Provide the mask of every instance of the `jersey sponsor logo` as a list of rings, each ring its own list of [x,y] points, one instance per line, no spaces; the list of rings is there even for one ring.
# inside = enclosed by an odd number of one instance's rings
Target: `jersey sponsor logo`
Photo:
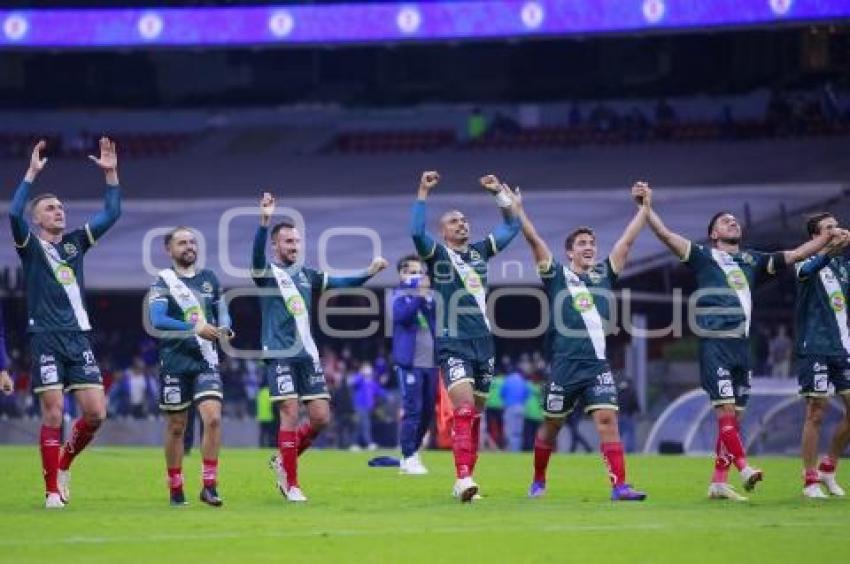
[[[276,373],[279,374],[289,374],[290,372],[290,367],[287,365],[278,364],[275,369]]]
[[[550,391],[552,392],[559,393],[563,393],[564,391],[564,387],[553,382],[551,383],[550,384]]]
[[[828,373],[818,373],[814,375],[813,382],[813,391],[818,392],[826,393],[828,390]]]
[[[163,398],[165,404],[174,405],[182,403],[182,397],[181,390],[179,386],[163,386]]]
[[[416,382],[416,376],[414,372],[408,372],[405,377],[405,381],[407,385],[414,385]]]
[[[39,358],[39,364],[44,365],[44,364],[55,363],[55,357],[52,355],[46,355],[42,354]]]
[[[68,258],[72,258],[78,254],[78,249],[74,244],[70,242],[66,242],[63,246],[64,251],[68,257]]]
[[[464,365],[462,360],[454,357],[450,357],[447,361],[448,367],[448,372],[449,380],[453,382],[466,377],[466,369]]]
[[[813,372],[817,373],[824,372],[824,373],[828,371],[828,366],[819,362],[814,362],[812,366],[812,368]]]
[[[612,372],[608,371],[601,374],[597,375],[597,380],[600,385],[614,385],[614,378]]]
[[[728,378],[731,376],[731,372],[727,369],[722,367],[718,367],[716,372],[717,372],[718,379],[719,378]]]
[[[592,294],[589,292],[579,292],[573,296],[573,308],[580,313],[586,313],[594,308],[594,300]]]
[[[481,260],[481,256],[479,252],[475,249],[471,249],[469,255],[471,260],[476,261],[477,261]]]
[[[95,364],[95,357],[92,351],[90,350],[85,350],[82,354],[83,359],[86,365],[91,366]]]
[[[66,286],[71,285],[75,283],[75,277],[73,269],[67,265],[62,264],[57,267],[54,273],[56,278],[59,283]]]
[[[285,302],[286,308],[291,315],[296,316],[304,315],[306,312],[306,307],[303,298],[299,295],[289,297]]]
[[[179,384],[179,378],[169,375],[164,375],[163,378],[163,382],[166,386],[167,385]]]
[[[202,291],[206,293],[211,293],[213,290],[212,284],[208,281],[204,281],[201,287]]]
[[[312,375],[309,380],[310,385],[320,385],[325,384],[325,378],[323,374],[322,373],[319,373]]]
[[[718,389],[718,393],[721,398],[729,398],[734,396],[733,386],[731,380],[726,379],[722,379],[717,381]]]
[[[748,285],[745,274],[740,269],[736,269],[731,271],[727,275],[727,282],[732,289],[737,290],[743,290],[747,288]]]
[[[196,306],[192,306],[185,310],[184,315],[184,319],[185,321],[194,325],[200,321],[202,317],[202,313],[200,307]]]
[[[836,291],[829,295],[830,306],[834,312],[838,312],[843,311],[846,307],[846,299],[841,291]]]
[[[551,394],[547,396],[546,405],[546,410],[550,412],[555,412],[562,411],[564,407],[564,395]]]

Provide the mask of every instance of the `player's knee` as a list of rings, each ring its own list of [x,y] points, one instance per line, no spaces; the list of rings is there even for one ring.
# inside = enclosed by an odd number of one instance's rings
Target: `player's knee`
[[[595,413],[594,418],[597,426],[600,431],[610,431],[617,427],[617,423],[616,416],[613,412],[600,410]]]
[[[811,425],[820,426],[824,417],[825,407],[822,402],[814,400],[808,402],[806,413],[806,422]]]
[[[317,413],[311,413],[309,418],[310,420],[310,424],[317,432],[327,427],[330,423],[330,411],[322,411]]]
[[[173,438],[182,438],[185,432],[186,428],[186,421],[182,419],[169,419],[167,425],[167,433]]]
[[[58,427],[62,425],[63,413],[61,405],[58,406],[42,407],[42,422],[45,426],[52,427]]]
[[[216,413],[208,415],[204,418],[204,425],[207,430],[212,431],[216,431],[220,430],[222,422],[221,414]]]
[[[99,428],[106,418],[106,414],[104,410],[99,409],[84,413],[83,418],[90,429],[95,430]]]

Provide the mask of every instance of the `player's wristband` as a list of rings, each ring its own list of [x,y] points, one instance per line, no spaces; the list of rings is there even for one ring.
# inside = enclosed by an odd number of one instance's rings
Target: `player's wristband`
[[[494,195],[498,207],[503,208],[507,208],[511,207],[512,203],[511,199],[504,190],[500,190],[499,192]]]

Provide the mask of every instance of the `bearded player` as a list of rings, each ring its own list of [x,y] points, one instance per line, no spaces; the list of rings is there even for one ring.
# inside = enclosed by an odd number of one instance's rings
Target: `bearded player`
[[[220,284],[214,273],[207,269],[197,269],[198,242],[194,231],[188,227],[182,226],[169,231],[164,238],[165,249],[173,265],[159,272],[149,294],[149,315],[152,326],[159,331],[170,332],[157,337],[160,363],[160,392],[159,407],[166,417],[165,456],[171,505],[186,505],[182,467],[185,435],[189,409],[194,403],[202,422],[202,486],[199,500],[215,508],[224,504],[217,491],[219,454],[221,441],[222,382],[220,374],[217,341],[234,337],[227,311],[220,303]]]
[[[824,233],[832,233],[833,237],[829,244],[817,254],[796,265],[797,278],[795,366],[801,393],[806,403],[806,414],[802,433],[801,452],[803,467],[803,495],[814,500],[828,497],[821,488],[822,483],[831,495],[842,497],[846,494],[837,481],[836,474],[838,462],[850,439],[850,332],[848,328],[847,305],[848,287],[850,283],[850,266],[840,254],[850,241],[850,232],[839,228],[837,220],[832,214],[824,212],[810,216],[806,224],[809,237],[814,239]],[[835,430],[827,453],[818,464],[818,445],[822,423],[829,401],[830,383],[844,405],[844,415]]]
[[[266,244],[269,237],[269,226],[276,204],[273,194],[264,193],[260,202],[260,222],[254,240],[252,258],[252,276],[256,285],[264,290],[260,295],[262,318],[262,342],[263,356],[266,360],[266,378],[272,401],[277,404],[280,415],[278,442],[279,454],[269,463],[276,474],[278,490],[289,502],[303,502],[307,500],[298,482],[298,458],[328,424],[330,419],[329,392],[317,346],[311,332],[310,319],[314,292],[319,293],[329,289],[359,287],[387,266],[386,259],[375,257],[367,269],[356,275],[348,277],[337,277],[303,266],[301,233],[290,221],[280,221],[271,230],[272,261],[266,259]],[[298,427],[299,408],[302,402],[306,407],[308,421]]]
[[[452,439],[456,476],[453,495],[463,502],[470,502],[478,494],[478,487],[473,478],[479,444],[481,412],[484,408],[494,370],[494,345],[486,309],[487,262],[507,246],[519,231],[520,223],[512,208],[513,201],[495,176],[487,175],[480,180],[482,187],[493,195],[505,221],[483,240],[470,243],[470,225],[462,212],[455,210],[444,213],[440,220],[441,243],[426,231],[426,199],[440,179],[438,172],[429,171],[422,174],[417,199],[411,210],[411,233],[416,250],[426,263],[432,287],[438,300],[436,346],[438,360],[444,382],[454,409]]]
[[[70,499],[70,467],[75,458],[90,442],[106,416],[106,405],[101,374],[93,353],[88,334],[91,329],[84,298],[84,256],[119,218],[121,208],[115,143],[104,137],[99,142],[100,156],[88,156],[106,175],[105,207],[80,228],[67,232],[64,204],[52,193],[42,193],[30,199],[31,185],[46,166],[47,158],[41,155],[47,144],[42,139],[35,147],[25,176],[14,195],[9,210],[14,243],[22,263],[27,296],[27,331],[30,335],[33,392],[38,395],[42,420],[39,441],[46,494],[45,503],[46,508],[63,508]],[[73,393],[82,416],[74,422],[69,439],[60,447],[65,392]],[[29,199],[31,227],[25,218],[25,209]]]
[[[753,308],[751,289],[784,269],[821,251],[830,240],[831,235],[825,232],[792,250],[767,253],[741,248],[742,230],[734,215],[728,212],[718,212],[709,221],[707,231],[709,245],[695,243],[668,229],[653,208],[649,211],[649,225],[656,236],[695,273],[699,293],[694,331],[699,338],[700,385],[708,395],[717,419],[718,429],[714,470],[708,489],[708,496],[713,499],[747,501],[728,482],[728,472],[732,465],[739,471],[745,491],[752,491],[763,478],[762,470],[749,466],[740,431],[740,421],[749,399],[751,373],[749,353],[750,347],[750,326]]]
[[[514,194],[522,224],[523,235],[531,248],[552,312],[546,342],[546,354],[550,362],[550,373],[543,397],[544,420],[537,433],[534,448],[534,476],[528,494],[532,498],[540,497],[545,493],[548,462],[564,419],[580,401],[593,420],[600,438],[600,449],[607,468],[611,484],[611,499],[615,501],[643,501],[646,493],[633,489],[626,481],[626,469],[623,445],[620,439],[617,420],[618,403],[616,383],[606,355],[606,338],[611,306],[615,306],[612,291],[619,274],[623,271],[633,244],[646,223],[651,190],[644,182],[634,186],[643,200],[637,212],[613,247],[609,256],[602,262],[597,261],[597,242],[593,230],[587,226],[574,229],[565,240],[566,264],[559,263],[522,208],[522,199],[517,190]]]

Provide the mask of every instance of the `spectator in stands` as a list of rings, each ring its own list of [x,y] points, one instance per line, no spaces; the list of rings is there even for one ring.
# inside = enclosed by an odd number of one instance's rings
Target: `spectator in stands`
[[[148,400],[149,396],[148,383],[144,362],[141,357],[135,356],[131,366],[125,370],[124,381],[126,386],[129,409],[129,414],[133,417],[138,419],[146,417],[148,413]]]
[[[624,378],[619,381],[618,388],[618,398],[619,410],[618,419],[620,436],[626,452],[630,453],[636,451],[636,419],[640,412],[640,407],[636,391],[630,379]]]
[[[377,444],[373,441],[372,430],[372,415],[379,400],[383,398],[386,394],[375,379],[373,368],[370,362],[364,361],[357,372],[352,377],[349,385],[351,389],[358,428],[358,443],[370,450],[377,450]]]
[[[504,370],[491,379],[490,391],[485,404],[485,416],[487,432],[485,438],[485,444],[490,447],[501,450],[505,448],[504,429],[504,406],[501,394],[501,389],[505,381]]]
[[[467,118],[467,137],[469,141],[475,141],[482,138],[487,133],[488,125],[486,118],[482,113],[480,108],[475,107]]]
[[[508,137],[518,135],[522,129],[518,122],[514,119],[506,114],[501,112],[497,112],[493,119],[489,129],[490,134],[501,135]]]
[[[277,444],[277,435],[276,431],[278,427],[275,423],[273,414],[275,410],[273,410],[268,386],[264,384],[258,391],[256,395],[256,418],[259,428],[259,448],[276,448]]]
[[[355,445],[356,425],[354,419],[354,409],[351,393],[344,376],[346,369],[345,363],[340,359],[331,375],[327,376],[332,405],[334,432],[337,448],[345,449]]]
[[[790,374],[790,364],[793,344],[789,336],[785,325],[780,325],[775,336],[771,340],[769,344],[769,359],[771,370],[771,375],[776,377],[787,378]]]
[[[544,417],[542,406],[542,388],[544,381],[536,374],[526,380],[528,394],[524,409],[524,422],[522,450],[527,451],[533,450],[533,447],[537,431]]]
[[[507,375],[501,388],[500,393],[504,408],[504,427],[508,449],[513,452],[519,451],[522,446],[525,406],[526,401],[529,395],[525,379],[517,368]]]

